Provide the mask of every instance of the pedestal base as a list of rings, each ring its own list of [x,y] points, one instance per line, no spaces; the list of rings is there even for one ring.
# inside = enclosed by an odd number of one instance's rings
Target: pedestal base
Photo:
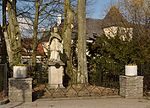
[[[14,78],[9,78],[9,98],[10,102],[32,102],[32,78],[22,78],[18,79]]]
[[[59,89],[65,89],[65,86],[64,88],[63,84],[54,85],[50,84],[49,83],[46,87],[50,90]]]
[[[59,87],[60,88],[65,88],[63,86],[63,82],[64,68],[64,64],[62,62],[58,63],[54,63],[54,62],[50,64],[49,63],[48,74],[48,78],[49,82],[48,80],[49,88],[51,89],[55,88],[54,89]]]
[[[126,98],[142,98],[143,96],[143,76],[120,76],[119,81],[120,79],[120,96],[122,96]]]

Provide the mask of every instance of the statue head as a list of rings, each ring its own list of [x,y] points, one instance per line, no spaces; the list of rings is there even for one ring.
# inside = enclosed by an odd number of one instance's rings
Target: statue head
[[[62,39],[58,32],[58,29],[55,25],[52,29],[51,35],[49,41],[51,44],[51,41],[55,38],[59,40],[61,43]]]
[[[54,27],[52,32],[55,33],[59,32],[58,31],[58,28],[56,27]]]

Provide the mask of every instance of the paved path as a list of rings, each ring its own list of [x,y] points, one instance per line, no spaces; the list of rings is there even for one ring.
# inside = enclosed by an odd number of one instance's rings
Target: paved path
[[[101,98],[97,99],[68,99],[64,100],[64,99],[57,100],[41,99],[37,100],[33,102],[21,103],[9,103],[5,105],[0,105],[0,108],[150,108],[150,100],[144,99],[133,99],[117,98]]]

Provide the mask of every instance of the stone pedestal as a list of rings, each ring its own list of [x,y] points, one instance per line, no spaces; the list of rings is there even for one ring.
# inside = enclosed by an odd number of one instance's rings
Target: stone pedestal
[[[66,65],[62,62],[51,62],[49,63],[48,74],[48,79],[49,81],[48,82],[49,86],[47,86],[51,89],[53,89],[54,87],[54,89],[59,87],[64,88],[63,85],[63,81],[64,69],[64,65]]]
[[[119,80],[120,82],[120,96],[122,96],[126,98],[142,98],[143,96],[143,76],[120,76]]]
[[[18,79],[14,78],[9,78],[9,98],[10,102],[32,102],[32,78],[22,78]]]

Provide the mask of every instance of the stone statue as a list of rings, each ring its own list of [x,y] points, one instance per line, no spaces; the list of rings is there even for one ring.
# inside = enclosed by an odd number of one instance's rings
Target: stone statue
[[[62,39],[58,33],[58,31],[57,27],[54,27],[53,31],[51,32],[51,36],[49,40],[49,43],[50,47],[49,45],[50,49],[50,57],[49,61],[52,62],[57,62],[61,61],[60,58],[60,53],[63,53],[63,50]]]
[[[60,54],[63,53],[63,48],[62,39],[58,33],[57,27],[54,27],[52,33],[51,31],[51,36],[49,40],[49,45],[50,53],[48,72],[48,84],[49,82],[48,88],[53,89],[55,89],[59,87],[64,88],[63,86],[63,82],[64,68],[64,64],[61,60],[60,58]]]

